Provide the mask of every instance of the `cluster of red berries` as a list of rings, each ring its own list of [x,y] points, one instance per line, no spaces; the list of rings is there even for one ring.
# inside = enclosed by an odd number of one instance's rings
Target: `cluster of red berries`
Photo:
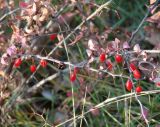
[[[113,67],[113,66],[110,60],[106,60],[106,54],[105,53],[101,53],[99,57],[99,60],[101,63],[106,62],[107,68],[107,69],[111,71]]]
[[[137,80],[141,78],[141,74],[139,70],[137,68],[135,64],[131,63],[130,63],[129,67],[132,73],[133,73],[133,77]],[[106,59],[106,54],[105,53],[101,53],[99,57],[99,61],[102,63],[106,61],[108,61],[106,63],[108,67],[108,70],[112,70],[112,66],[113,67],[111,62],[107,60]],[[115,61],[119,64],[123,62],[123,56],[120,54],[116,54],[114,58],[115,58]],[[132,87],[133,89],[133,84],[131,80],[129,78],[128,81],[126,83],[126,89],[129,91],[131,91]],[[142,87],[141,86],[137,86],[136,88],[136,92],[139,93],[142,91]]]
[[[14,62],[14,65],[17,69],[17,67],[21,67],[19,66],[23,63],[22,62],[21,58],[17,58]],[[32,64],[34,65],[30,65],[30,70],[32,73],[36,71],[37,68],[36,65]],[[40,63],[40,64],[44,69],[47,65],[47,61],[45,60],[41,60]],[[49,36],[51,41],[55,40],[57,36],[56,34],[52,34]]]
[[[134,63],[130,63],[129,65],[130,69],[133,74],[133,77],[138,80],[139,79],[141,78],[141,74],[140,71],[139,71]],[[133,84],[131,80],[129,78],[128,81],[126,83],[126,88],[128,91],[132,91],[131,90],[133,86]],[[137,86],[135,90],[138,94],[139,93],[142,91],[142,87],[141,86]]]
[[[14,62],[14,65],[17,69],[17,67],[21,67],[19,66],[23,63],[22,62],[21,58],[17,58]],[[46,60],[42,60],[41,59],[40,64],[44,69],[46,67],[48,63],[47,62]],[[31,66],[30,64],[30,72],[32,72],[32,73],[36,71],[37,68],[36,65],[32,64]]]
[[[128,79],[125,86],[127,87],[125,88],[129,91],[131,91],[133,87],[133,84],[131,80],[129,79]],[[142,87],[141,86],[137,86],[135,90],[137,93],[143,92],[142,91]]]
[[[138,80],[139,79],[141,78],[141,74],[139,70],[137,68],[135,64],[131,63],[130,62],[129,68],[130,66],[130,69],[133,74],[134,78]]]
[[[113,67],[112,63],[110,62],[112,61],[106,60],[106,54],[105,53],[101,53],[99,57],[99,60],[101,63],[106,62],[108,69],[109,70],[111,71]],[[122,55],[118,54],[116,54],[115,59],[116,62],[118,63],[122,63],[123,62],[123,58]]]

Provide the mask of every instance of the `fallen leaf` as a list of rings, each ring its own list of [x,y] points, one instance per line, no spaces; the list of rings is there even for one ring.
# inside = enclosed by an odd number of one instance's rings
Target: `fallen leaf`
[[[91,50],[95,50],[95,44],[92,39],[89,39],[88,44],[88,48]]]
[[[8,53],[6,53],[2,55],[1,59],[1,63],[4,65],[8,65],[9,63],[9,59],[7,58],[9,58],[7,54]]]
[[[150,0],[150,4],[152,4],[156,2],[156,0]]]
[[[128,43],[129,42],[124,42],[123,45],[123,49],[129,49],[130,47]]]
[[[136,44],[133,48],[134,51],[136,52],[140,52],[141,50],[139,44]]]
[[[8,48],[7,49],[7,54],[11,56],[11,55],[15,55],[17,51],[17,47],[16,49],[15,45],[13,45]]]
[[[89,58],[92,54],[92,51],[90,49],[86,49],[86,51]]]
[[[158,12],[151,16],[152,17],[147,18],[146,22],[147,21],[153,23],[159,23],[160,21],[160,11],[158,11]]]

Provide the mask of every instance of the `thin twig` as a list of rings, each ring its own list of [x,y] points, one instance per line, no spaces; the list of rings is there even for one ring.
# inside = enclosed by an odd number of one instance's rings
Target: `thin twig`
[[[60,75],[60,72],[59,72],[57,73],[56,73],[48,77],[43,80],[42,80],[32,87],[27,90],[27,94],[28,93],[32,92],[33,93],[45,83],[54,79]]]
[[[150,9],[149,9],[146,14],[145,16],[137,28],[132,34],[130,40],[127,42],[130,44],[134,38],[137,33],[140,29],[146,20],[146,19],[150,13]]]
[[[59,73],[65,73],[69,71],[69,68],[67,68],[62,71],[52,75],[40,81],[36,84],[27,90],[27,93],[33,92],[33,93],[38,89],[44,84],[49,81],[53,80],[55,78],[61,74]],[[101,72],[106,73],[113,77],[122,77],[128,79],[129,77],[129,76],[121,74],[114,74],[105,70],[97,70],[93,68],[89,67],[90,68],[86,68],[89,70],[97,73]],[[64,62],[65,64],[70,66],[71,70],[72,69],[75,67],[82,68],[86,65],[86,61],[83,61],[83,62],[76,64],[72,64],[68,62]]]
[[[12,14],[21,9],[19,8],[17,8],[13,10],[8,12],[9,13],[4,14],[0,19],[0,21],[1,23],[3,19]]]
[[[157,1],[153,6],[154,7],[148,8],[148,9],[144,17],[140,23],[137,28],[132,34],[128,42],[130,45],[135,36],[138,32],[144,23],[151,12],[158,4],[158,0]]]
[[[85,95],[83,99],[83,103],[82,112],[81,116],[83,117],[84,113],[84,109],[86,101],[87,88],[87,85],[85,88]],[[82,120],[81,118],[80,127],[82,127]]]
[[[160,50],[141,50],[141,52],[150,53],[156,53],[154,54],[160,53]],[[129,51],[126,53],[137,53],[137,51]]]

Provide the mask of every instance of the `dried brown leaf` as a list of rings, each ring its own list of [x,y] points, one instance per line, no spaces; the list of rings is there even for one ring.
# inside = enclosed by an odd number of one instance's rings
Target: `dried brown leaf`
[[[159,49],[160,47],[160,34],[159,30],[155,29],[157,28],[153,28],[149,31],[146,32],[150,34],[150,36],[145,38],[147,39],[146,40],[150,42],[151,44],[155,46],[155,49]]]
[[[155,23],[159,23],[160,21],[160,11],[159,11],[147,19],[148,22]]]
[[[156,2],[156,0],[150,0],[150,4],[152,4]]]
[[[141,50],[139,44],[136,44],[133,48],[134,51],[136,52],[140,52]]]

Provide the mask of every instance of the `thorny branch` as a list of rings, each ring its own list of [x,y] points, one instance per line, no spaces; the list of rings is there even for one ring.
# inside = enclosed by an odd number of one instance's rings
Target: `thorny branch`
[[[138,32],[146,20],[149,15],[152,11],[153,10],[157,7],[160,2],[160,0],[157,0],[153,6],[152,7],[148,7],[148,8],[147,12],[142,20],[135,31],[133,32],[132,33],[132,34],[128,42],[130,45],[135,36]]]
[[[100,11],[101,13],[101,10],[105,8],[111,4],[113,0],[109,0],[109,1],[102,5],[90,15],[85,19],[87,20],[83,20],[75,29],[62,40],[57,44],[55,48],[54,47],[46,57],[49,58],[58,48],[60,46],[64,43],[63,42],[70,38],[77,30],[81,29],[81,28],[86,22],[87,21],[88,21],[98,14]],[[6,105],[7,108],[8,106],[11,107],[14,103],[18,96],[20,97],[19,95],[23,96],[24,94],[24,92],[23,92],[26,87],[26,84],[30,83],[29,82],[34,76],[37,71],[36,70],[27,80],[23,81],[19,88],[16,89],[17,93],[16,91],[16,96],[13,98],[12,99],[10,103],[9,101]],[[37,70],[40,68],[40,63],[37,67]],[[38,86],[40,86],[43,84],[43,80],[40,84],[42,84]],[[49,76],[48,79],[50,79]]]
[[[68,66],[71,66],[71,70],[72,69],[75,67],[81,68],[85,68],[86,63],[87,65],[87,60],[83,61],[79,63],[75,64],[69,62],[61,61],[51,58],[45,57],[38,55],[22,55],[24,56],[20,56],[25,59],[25,57],[35,57],[36,59],[40,59],[40,60],[42,59],[53,62],[54,63],[60,64],[64,64]],[[33,92],[34,92],[40,87],[47,82],[52,80],[57,77],[61,74],[65,73],[69,71],[69,68],[66,68],[66,69],[59,72],[50,76],[45,79],[42,80],[36,84],[32,87],[27,90],[28,93]],[[97,73],[102,72],[106,73],[113,77],[118,77],[129,78],[128,76],[121,74],[114,74],[108,71],[104,70],[99,70],[89,67],[90,68],[86,68],[89,70]],[[160,53],[160,50],[143,50],[140,52],[153,53]],[[130,52],[125,52],[128,53],[137,53],[134,51],[128,51]],[[98,60],[98,58],[93,59],[96,60]]]
[[[59,42],[55,48],[53,48],[47,56],[48,57],[49,57],[54,53],[57,48],[63,44],[63,42],[70,38],[77,30],[82,29],[80,28],[84,25],[86,21],[88,21],[98,14],[101,10],[111,4],[112,0],[109,1],[102,5],[94,12],[89,16],[88,17],[87,19],[82,21],[69,35],[68,33],[68,36],[63,39],[63,40]],[[32,77],[33,77],[36,72],[34,73],[30,76],[26,82],[27,84],[29,82]],[[40,66],[38,64],[37,70],[38,70]]]
[[[9,13],[4,14],[0,19],[0,23],[8,16],[20,10],[20,8],[17,8],[13,10],[8,12]]]

